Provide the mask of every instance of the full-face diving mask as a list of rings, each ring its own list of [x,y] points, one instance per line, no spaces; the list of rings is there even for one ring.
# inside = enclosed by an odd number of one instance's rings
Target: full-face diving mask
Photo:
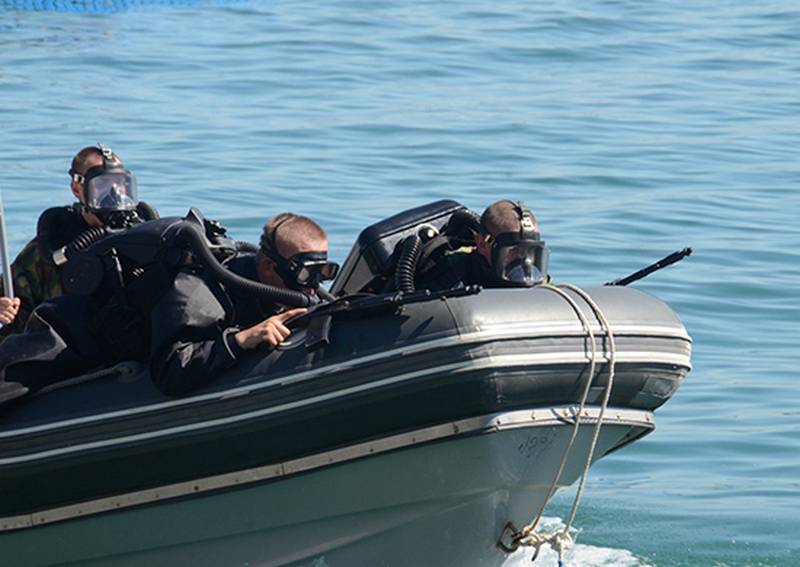
[[[269,234],[262,235],[260,251],[275,262],[275,270],[287,286],[299,290],[308,288],[317,289],[321,282],[334,279],[338,272],[339,265],[327,260],[327,252],[304,252],[296,254],[287,260],[278,253],[275,241],[275,235],[279,227],[285,222],[294,217],[287,215],[283,220],[277,223]]]
[[[107,146],[99,145],[98,149],[103,153],[103,164],[89,168],[83,176],[73,170],[69,170],[74,180],[84,185],[84,205],[87,210],[95,214],[107,225],[118,224],[114,222],[135,213],[139,201],[135,177],[113,154]]]
[[[520,202],[515,204],[520,220],[520,232],[505,232],[494,237],[489,234],[485,235],[485,239],[492,249],[492,268],[496,277],[506,285],[518,287],[530,287],[543,283],[547,280],[549,254],[549,250],[537,231],[533,214]]]

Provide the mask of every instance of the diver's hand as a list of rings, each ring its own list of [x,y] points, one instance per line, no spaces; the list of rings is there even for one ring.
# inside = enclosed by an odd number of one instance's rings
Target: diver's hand
[[[0,323],[7,325],[14,321],[19,311],[20,305],[20,299],[16,298],[0,297]]]
[[[268,343],[271,347],[275,347],[282,343],[292,332],[283,324],[292,317],[305,313],[308,310],[304,308],[296,308],[270,317],[258,324],[238,332],[234,336],[237,343],[242,349],[249,350],[257,347],[264,343]]]

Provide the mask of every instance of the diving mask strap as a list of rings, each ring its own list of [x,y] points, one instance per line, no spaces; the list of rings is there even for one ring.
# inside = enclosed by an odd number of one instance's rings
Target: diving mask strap
[[[539,240],[540,235],[536,229],[533,215],[529,209],[525,205],[521,200],[514,204],[520,219],[520,240]]]
[[[110,147],[104,144],[98,142],[97,146],[96,146],[102,155],[103,159],[103,165],[106,170],[111,164],[117,165],[120,163],[114,158],[114,154]]]

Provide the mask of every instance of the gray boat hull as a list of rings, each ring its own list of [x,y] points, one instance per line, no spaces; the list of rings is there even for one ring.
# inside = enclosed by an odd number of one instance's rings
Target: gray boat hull
[[[195,567],[285,566],[332,567],[359,565],[462,567],[500,565],[508,556],[494,545],[509,520],[519,527],[530,521],[545,499],[572,430],[574,407],[522,410],[445,424],[268,467],[161,488],[163,502],[155,492],[83,503],[82,507],[89,515],[104,507],[107,511],[82,519],[6,534],[2,539],[3,557],[14,557],[13,565],[158,566],[191,565]],[[596,458],[651,431],[653,415],[645,411],[610,409],[602,427]],[[588,415],[578,434],[559,485],[569,485],[581,474],[598,409],[587,408]],[[137,497],[148,504],[119,511],[110,511],[130,505]]]
[[[589,379],[588,425],[583,425],[559,485],[568,486],[579,476],[586,458],[592,420],[609,382],[610,341],[587,305],[576,297],[596,338],[595,374],[590,376],[592,343],[571,305],[550,289],[484,291],[477,295],[429,300],[389,310],[334,315],[326,343],[309,348],[309,331],[299,331],[273,352],[252,354],[208,387],[183,398],[169,399],[155,389],[147,375],[91,381],[53,391],[0,416],[0,559],[13,558],[13,566],[76,565],[308,566],[325,567],[361,565],[482,567],[500,565],[508,556],[495,546],[506,523],[525,526],[543,503],[570,435],[574,410]],[[604,311],[615,334],[615,378],[595,460],[652,430],[652,412],[670,398],[690,369],[691,340],[675,313],[660,300],[631,288],[591,289],[591,297]]]

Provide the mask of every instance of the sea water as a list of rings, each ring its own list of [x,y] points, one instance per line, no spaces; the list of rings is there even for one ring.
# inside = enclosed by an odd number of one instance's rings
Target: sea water
[[[160,2],[108,0],[0,0],[0,182],[13,254],[32,236],[41,209],[70,202],[68,161],[79,148],[99,141],[113,146],[138,177],[141,195],[167,215],[181,215],[192,205],[225,223],[238,239],[256,240],[266,217],[285,210],[311,215],[330,232],[332,257],[341,262],[361,228],[398,211],[440,198],[454,198],[478,211],[497,198],[524,199],[537,216],[552,253],[552,273],[558,281],[590,286],[627,274],[678,248],[694,246],[694,256],[635,285],[671,303],[694,338],[693,370],[673,399],[657,412],[657,430],[650,436],[594,466],[576,524],[581,530],[568,565],[667,566],[800,566],[800,391],[797,354],[800,337],[800,6],[797,2],[591,0],[583,2],[387,1]],[[547,511],[553,523],[567,515],[571,495],[565,492]],[[541,557],[536,564],[554,565],[553,555]],[[511,563],[528,565],[523,553]]]

